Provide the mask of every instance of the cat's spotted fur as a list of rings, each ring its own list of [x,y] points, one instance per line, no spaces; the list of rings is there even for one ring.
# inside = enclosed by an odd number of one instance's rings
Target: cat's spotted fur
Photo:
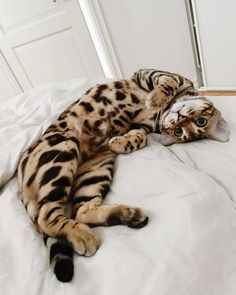
[[[73,277],[73,253],[71,246],[80,255],[90,256],[94,254],[99,246],[100,242],[98,237],[89,226],[122,224],[135,228],[140,228],[147,224],[148,219],[141,209],[122,205],[103,205],[102,202],[108,192],[112,180],[114,163],[117,153],[129,153],[144,147],[147,142],[147,134],[153,132],[158,133],[162,132],[164,144],[194,140],[198,138],[209,137],[216,131],[220,118],[220,114],[209,101],[197,97],[198,103],[187,108],[189,104],[189,97],[181,102],[176,102],[181,96],[197,94],[191,81],[177,74],[153,70],[140,70],[134,74],[131,80],[124,80],[102,85],[98,85],[88,90],[83,96],[60,115],[35,144],[25,151],[21,158],[18,169],[19,188],[20,196],[28,212],[40,233],[45,236],[45,242],[50,249],[50,258],[54,266],[54,270],[59,280],[68,281]],[[200,117],[207,118],[209,124],[194,129],[191,125]],[[65,215],[65,204],[69,200],[72,204],[72,217]],[[183,132],[182,136],[176,132],[176,127],[180,128]]]

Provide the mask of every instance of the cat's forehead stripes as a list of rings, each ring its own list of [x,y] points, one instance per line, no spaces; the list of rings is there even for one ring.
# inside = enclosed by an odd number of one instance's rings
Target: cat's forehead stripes
[[[200,116],[207,116],[208,118],[212,116],[215,108],[211,102],[204,100],[200,99],[202,100],[198,100],[195,104],[194,102],[190,101],[179,102],[172,106],[172,108],[167,111],[163,116],[162,121],[162,128],[165,129],[173,127],[177,124],[187,125],[189,123]]]

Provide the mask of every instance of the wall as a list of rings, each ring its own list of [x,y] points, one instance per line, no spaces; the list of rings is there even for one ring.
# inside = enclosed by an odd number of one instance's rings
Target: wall
[[[105,0],[99,0],[100,7],[109,32],[110,37],[119,62],[122,73],[127,77],[131,75],[136,70],[140,68],[154,68],[178,72],[192,79],[196,79],[196,75],[186,13],[184,0],[127,0],[123,1]]]
[[[108,52],[111,71],[103,69],[106,75],[118,78],[128,77],[139,68],[154,68],[178,72],[194,80],[196,76],[185,7],[184,0],[71,0],[65,1],[59,0],[55,2],[47,0],[39,1],[24,0],[20,6],[17,0],[11,0],[0,3],[0,101],[10,97],[30,87],[52,80],[64,80],[82,76],[103,75],[102,69],[79,8],[77,3],[84,2],[95,8],[94,12],[97,16],[98,34],[101,26],[101,35],[106,31],[106,36],[103,41],[104,47]],[[10,8],[17,6],[16,11]]]

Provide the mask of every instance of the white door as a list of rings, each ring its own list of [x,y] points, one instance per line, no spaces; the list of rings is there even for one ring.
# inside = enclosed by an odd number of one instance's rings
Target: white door
[[[236,44],[235,39],[236,17],[236,0],[191,0],[192,2],[195,20],[195,24],[197,31],[197,36],[202,66],[204,86],[210,89],[236,89]]]
[[[193,56],[184,1],[182,0],[122,0],[94,0],[92,1],[82,1],[91,3],[101,23],[105,23],[108,27],[108,31],[118,59],[121,71],[125,77],[130,77],[138,68],[155,68],[170,71],[177,72],[195,80],[196,76]]]
[[[104,76],[103,71],[96,52],[85,23],[77,0],[0,0],[0,61],[2,59],[12,80],[14,91],[19,92],[41,83],[56,80],[65,80],[72,79],[84,76]]]
[[[3,55],[0,50],[0,104],[4,102],[7,99],[16,95],[22,91],[21,87],[19,85],[16,80],[7,63]]]

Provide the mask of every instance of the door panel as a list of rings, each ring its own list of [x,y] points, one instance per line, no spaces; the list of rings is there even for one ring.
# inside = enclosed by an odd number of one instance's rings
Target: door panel
[[[23,91],[22,90],[15,79],[14,76],[10,70],[6,61],[3,55],[0,50],[0,106],[4,101],[4,100],[16,95],[17,94],[18,94]]]
[[[69,76],[70,80],[79,76],[86,76],[86,70],[84,66],[80,57],[78,59],[78,54],[76,47],[72,30],[68,28],[68,30],[59,33],[53,34],[53,36],[42,38],[41,39],[19,47],[15,49],[15,53],[22,65],[22,67],[33,85],[39,84],[45,81],[48,81],[52,79],[57,80],[66,80]]]
[[[77,0],[68,0],[66,1],[58,0],[54,3],[53,0],[7,0],[0,0],[0,49],[8,63],[18,82],[24,90],[41,83],[48,82],[54,80],[65,80],[72,79],[84,76],[104,76],[102,68],[89,33],[85,23],[79,6]]]
[[[36,18],[41,18],[44,14],[44,16],[52,10],[58,9],[58,3],[53,1],[47,0],[17,0],[0,0],[0,14],[1,24],[4,31],[8,31],[16,25],[21,26],[25,23],[30,23],[33,19],[35,22]]]

